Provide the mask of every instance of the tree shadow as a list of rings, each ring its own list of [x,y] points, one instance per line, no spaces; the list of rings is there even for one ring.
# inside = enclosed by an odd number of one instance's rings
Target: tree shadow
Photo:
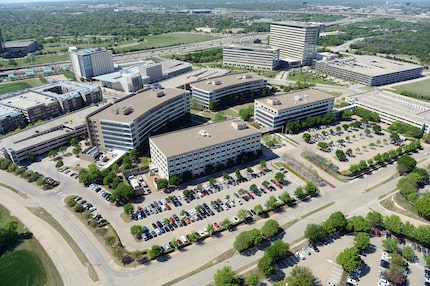
[[[166,262],[170,260],[171,258],[170,254],[164,254],[160,255],[157,259],[158,262]]]
[[[255,255],[257,253],[258,249],[257,247],[253,247],[249,248],[239,253],[241,254],[241,255],[249,257]]]
[[[280,269],[276,267],[274,273],[270,276],[268,280],[271,282],[276,282],[284,280],[285,278],[286,277],[284,272]]]

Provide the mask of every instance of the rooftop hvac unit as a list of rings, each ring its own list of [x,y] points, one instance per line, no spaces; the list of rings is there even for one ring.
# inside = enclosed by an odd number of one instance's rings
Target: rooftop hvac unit
[[[165,95],[164,91],[158,91],[157,93],[156,91],[156,96],[159,97],[163,97]]]
[[[273,105],[280,105],[281,103],[279,99],[273,98],[268,98],[267,101],[268,104]]]
[[[294,100],[297,101],[301,101],[302,99],[303,98],[297,95],[295,97],[294,95]]]
[[[127,115],[131,113],[132,111],[132,110],[131,106],[123,106],[122,108],[121,106],[121,111],[122,115]]]
[[[246,129],[248,128],[247,124],[242,120],[233,120],[231,123],[232,127],[237,130],[241,130]]]
[[[198,132],[199,137],[210,137],[210,134],[205,130],[203,129]]]

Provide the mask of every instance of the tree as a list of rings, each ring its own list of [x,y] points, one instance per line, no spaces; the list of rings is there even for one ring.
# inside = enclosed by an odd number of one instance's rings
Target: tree
[[[405,155],[401,157],[397,160],[398,165],[398,169],[401,165],[403,165],[406,171],[406,172],[410,172],[415,168],[417,163],[415,159],[414,158],[410,156]]]
[[[427,268],[429,268],[430,266],[430,255],[426,254],[424,254],[424,260]]]
[[[370,245],[370,238],[369,234],[360,232],[362,233],[358,233],[354,238],[354,246],[359,250],[365,251]]]
[[[169,185],[174,186],[178,186],[181,182],[182,181],[181,177],[175,175],[169,178]]]
[[[345,271],[349,272],[353,271],[357,269],[361,262],[361,259],[358,253],[358,252],[357,248],[353,247],[349,248],[347,248],[342,251],[337,257],[337,263],[342,266]]]
[[[246,108],[242,109],[239,110],[239,115],[241,118],[241,119],[246,121],[250,119],[253,116],[254,112],[254,107],[251,105]]]
[[[330,234],[332,234],[336,232],[343,231],[346,227],[348,223],[343,213],[338,211],[339,212],[332,213],[330,216],[323,224],[324,229]]]
[[[412,247],[408,246],[405,246],[403,249],[402,254],[405,259],[409,261],[410,261],[415,257],[415,253]]]
[[[288,192],[284,191],[279,197],[279,199],[283,201],[283,202],[287,204],[295,200],[290,196],[290,194]]]
[[[395,238],[387,238],[382,241],[382,245],[385,250],[390,253],[394,253],[397,252],[398,247],[397,244],[397,239]]]
[[[424,194],[414,202],[414,207],[418,214],[426,218],[430,218],[430,195],[426,194]]]
[[[152,259],[156,258],[161,255],[162,251],[161,252],[161,247],[158,245],[153,245],[149,251],[148,250],[148,254],[150,258],[151,259]]]
[[[370,211],[366,216],[367,221],[368,220],[371,227],[374,228],[380,228],[384,226],[383,220],[384,220],[383,216],[378,212],[374,211]]]
[[[55,150],[50,150],[48,153],[48,157],[52,158],[52,159],[56,157],[58,154],[59,153]]]
[[[230,266],[224,266],[223,268],[218,270],[214,275],[214,282],[216,286],[240,286],[241,284],[241,280],[237,273],[235,271],[234,272]]]
[[[212,236],[215,231],[215,228],[213,224],[209,223],[207,227],[207,230],[210,236]]]
[[[80,149],[82,148],[78,146],[74,148],[73,149],[72,151],[75,156],[78,156],[82,149]]]
[[[139,225],[133,225],[131,228],[131,234],[132,234],[136,237],[137,237],[141,234],[143,233],[143,226]]]
[[[399,216],[395,215],[391,215],[384,218],[384,224],[386,229],[394,233],[399,234],[401,233],[402,226],[403,224]]]
[[[241,219],[241,221],[245,220],[248,215],[247,210],[243,209],[240,209],[238,212],[237,216],[240,221]]]
[[[261,227],[261,232],[263,236],[263,237],[268,238],[272,237],[278,233],[279,231],[279,223],[275,220],[271,220],[273,219],[266,221],[262,228]]]
[[[262,171],[266,170],[267,166],[267,164],[265,160],[261,160],[260,162],[260,166],[261,170],[264,170]]]
[[[258,274],[253,274],[249,275],[246,279],[246,284],[249,286],[257,286],[259,282],[259,278]]]
[[[232,223],[229,218],[225,218],[221,223],[221,227],[225,228],[226,229],[230,229]]]
[[[375,133],[378,134],[382,131],[382,127],[379,125],[374,125],[372,128]]]
[[[55,165],[56,168],[59,168],[63,166],[64,164],[62,160],[58,160]]]
[[[259,271],[263,273],[263,275],[267,278],[271,276],[275,271],[275,268],[273,264],[273,261],[269,256],[265,255],[259,260],[258,265],[258,267]]]
[[[322,150],[324,150],[328,148],[328,143],[321,141],[317,143],[317,146]]]
[[[274,262],[275,262],[281,259],[285,258],[288,253],[289,249],[289,244],[284,242],[283,241],[278,239],[279,240],[274,241],[273,244],[265,249],[265,255],[269,256],[272,260]]]
[[[276,181],[283,183],[285,178],[285,174],[281,172],[277,172],[274,177]]]
[[[295,266],[291,271],[290,276],[286,278],[283,284],[281,285],[296,286],[310,286],[314,285],[314,276],[310,268],[302,266]]]
[[[324,228],[320,225],[316,224],[308,224],[305,230],[305,231],[304,235],[307,240],[308,238],[309,243],[313,243],[317,241],[325,236],[325,232]]]
[[[61,152],[64,156],[64,154],[67,149],[67,147],[65,146],[60,146],[59,148],[59,152]]]
[[[336,157],[341,161],[345,161],[346,160],[346,156],[344,152],[342,150],[338,149],[337,149],[335,153]]]
[[[351,231],[358,232],[369,232],[370,230],[370,224],[368,220],[361,216],[354,216],[350,218],[349,217],[348,222],[347,229]]]
[[[261,204],[258,204],[254,206],[254,211],[259,215],[263,213],[263,206],[262,208]]]
[[[235,171],[235,175],[237,179],[241,179],[242,177],[242,176],[239,169],[236,169]]]
[[[266,202],[267,206],[271,209],[275,209],[277,206],[277,204],[276,197],[272,195],[273,196],[270,196],[268,200]]]
[[[78,144],[79,143],[77,139],[75,138],[71,138],[69,141],[70,145],[75,146],[75,148]]]
[[[302,137],[306,143],[309,143],[311,139],[311,134],[307,133],[304,133]]]
[[[241,232],[236,238],[233,244],[233,246],[236,250],[240,252],[245,250],[253,246],[253,241],[250,239],[248,231],[243,231],[245,232]]]
[[[134,211],[134,207],[133,204],[129,203],[128,203],[123,206],[123,207],[125,215],[126,215],[130,216],[133,212]]]
[[[163,178],[159,179],[157,181],[157,189],[163,189],[167,188],[168,184],[168,180]]]

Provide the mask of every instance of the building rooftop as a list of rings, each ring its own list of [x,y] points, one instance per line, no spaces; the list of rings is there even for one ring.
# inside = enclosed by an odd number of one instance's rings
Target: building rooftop
[[[5,48],[14,48],[25,47],[30,45],[36,41],[34,40],[16,40],[14,41],[7,41],[3,43]]]
[[[180,87],[188,83],[193,83],[199,81],[227,75],[230,71],[225,69],[207,68],[199,68],[183,74],[160,82],[164,87]]]
[[[171,157],[216,145],[226,142],[234,140],[241,137],[249,136],[260,133],[257,129],[247,124],[240,120],[226,120],[220,122],[194,127],[150,137],[150,140],[155,143],[155,144],[166,157]],[[246,128],[242,129],[238,129],[234,128],[232,122],[237,121],[245,124]],[[173,145],[172,142],[176,142]]]
[[[42,104],[47,105],[51,103],[52,102],[56,101],[54,98],[34,92],[30,90],[26,90],[28,91],[21,93],[18,95],[13,96],[1,99],[0,104],[2,104],[22,109],[26,109]]]
[[[226,48],[231,48],[245,50],[253,50],[270,51],[274,51],[279,50],[279,48],[275,48],[268,45],[256,44],[247,44],[241,43],[243,44],[233,44],[225,46],[223,47]]]
[[[212,78],[211,80],[204,80],[190,84],[193,89],[194,88],[210,92],[211,91],[217,91],[222,90],[239,85],[265,80],[264,78],[252,73],[235,73],[237,74],[232,74],[224,76]]]
[[[74,47],[70,48],[69,47],[69,52],[74,53],[80,55],[87,55],[96,53],[105,52],[108,50],[104,48],[94,48],[79,50],[75,48],[76,49],[73,49]]]
[[[11,107],[4,105],[0,105],[0,121],[8,116],[14,116],[18,115],[23,113],[18,109],[13,107]]]
[[[286,26],[299,27],[299,28],[306,27],[318,27],[321,25],[318,23],[307,22],[293,21],[281,21],[277,22],[272,22],[271,24]]]
[[[378,90],[348,97],[350,101],[356,100],[358,104],[359,103],[370,106],[375,109],[380,111],[384,113],[389,113],[395,115],[400,118],[407,118],[416,122],[416,123],[423,124],[427,121],[430,121],[430,103],[410,98],[386,91],[376,91]]]
[[[184,94],[188,92],[182,89],[166,88],[166,89],[146,90],[124,98],[112,104],[105,106],[92,116],[91,114],[91,119],[109,120],[127,123],[131,122],[161,104]]]
[[[423,68],[422,66],[414,64],[393,60],[374,56],[373,56],[364,55],[360,56],[356,56],[325,61],[323,63],[327,65],[337,67],[346,70],[354,72],[373,76],[384,75],[388,73],[392,73],[419,68]]]
[[[85,119],[88,114],[95,111],[99,107],[93,106],[60,117],[40,125],[22,131],[13,135],[0,139],[0,149],[5,148],[12,148],[15,150],[19,150],[50,140],[55,137],[67,133],[71,130],[86,124]]]
[[[81,97],[80,93],[85,93],[92,92],[100,88],[76,82],[70,81],[60,81],[58,82],[54,82],[40,86],[32,88],[29,90],[43,94],[49,96],[54,97],[61,101],[72,98],[77,97]]]
[[[269,105],[271,108],[279,111],[293,107],[296,107],[302,105],[306,105],[311,103],[329,99],[333,98],[335,97],[331,95],[318,90],[312,89],[307,89],[275,96],[273,96],[257,99],[255,101],[261,104],[265,105]]]

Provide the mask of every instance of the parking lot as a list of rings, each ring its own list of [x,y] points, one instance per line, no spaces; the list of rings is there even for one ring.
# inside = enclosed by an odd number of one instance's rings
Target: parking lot
[[[289,275],[293,267],[297,265],[309,267],[315,276],[321,281],[321,285],[329,285],[330,282],[334,285],[340,285],[343,272],[342,267],[336,263],[337,256],[343,249],[354,246],[354,235],[345,235],[343,236],[336,236],[332,239],[328,239],[327,245],[322,244],[318,244],[318,253],[310,247],[305,248],[310,254],[309,256],[301,247],[291,249],[293,254],[285,259],[276,264],[285,273],[285,277]],[[382,247],[382,243],[384,236],[378,237],[371,237],[371,245],[366,256],[361,256],[363,263],[361,267],[361,276],[357,280],[352,278],[350,282],[356,282],[356,285],[375,285],[384,286],[384,284],[379,282],[380,278],[380,273],[386,269],[381,266],[381,261],[386,254]],[[409,272],[407,276],[408,285],[424,285],[425,278],[424,275],[424,262],[422,252],[416,251],[417,259],[415,263],[409,262]],[[400,250],[406,245],[412,245],[407,240],[404,244],[399,244]],[[294,255],[299,251],[300,255]],[[300,259],[301,255],[304,259]],[[355,285],[352,283],[349,285]]]

